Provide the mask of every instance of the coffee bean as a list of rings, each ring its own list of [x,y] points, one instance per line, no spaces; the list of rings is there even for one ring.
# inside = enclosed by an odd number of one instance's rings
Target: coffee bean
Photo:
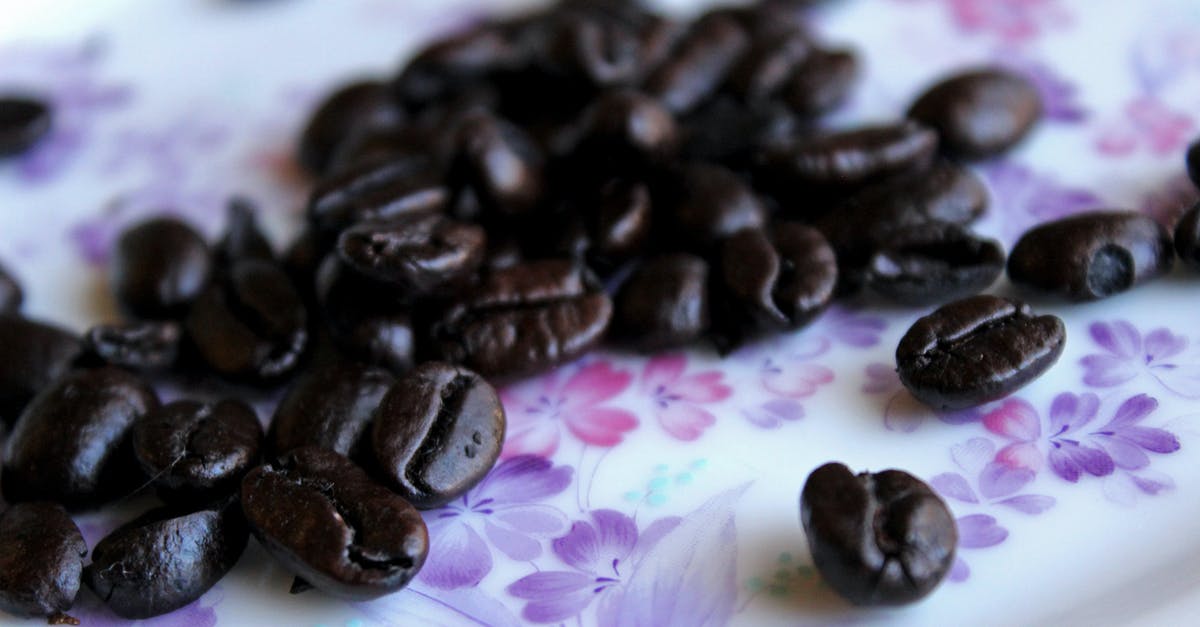
[[[939,131],[942,152],[959,159],[982,159],[996,156],[1010,149],[1026,136],[1041,117],[1043,107],[1037,87],[1025,78],[1003,69],[986,68],[957,74],[935,84],[918,97],[908,111],[908,117]]]
[[[227,268],[237,261],[253,259],[265,261],[275,261],[275,256],[271,245],[259,226],[256,215],[258,209],[251,201],[242,197],[235,197],[229,201],[227,212],[227,224],[225,233],[215,248],[214,252],[219,264]]]
[[[620,173],[638,174],[652,167],[666,163],[678,150],[679,132],[673,115],[656,100],[641,93],[629,90],[620,90],[602,94],[593,103],[585,115],[583,123],[585,130],[576,152],[580,168],[599,170],[607,174]]]
[[[477,288],[450,309],[434,327],[432,352],[441,360],[461,364],[486,377],[520,377],[543,371],[577,358],[597,344],[603,336],[612,314],[611,300],[589,280],[578,265],[562,260],[545,260],[524,263],[491,272]]]
[[[262,466],[248,474],[242,485],[242,505],[252,531],[266,549],[289,570],[325,593],[356,601],[368,600],[400,590],[418,573],[426,558],[429,542],[427,529],[418,511],[403,499],[370,479],[364,470],[332,451],[310,447],[285,454],[278,463]]]
[[[903,471],[891,469],[876,473],[865,472],[856,475],[842,463],[830,462],[814,470],[807,479],[800,500],[801,518],[814,564],[825,583],[850,603],[860,606],[889,606],[909,604],[922,599],[935,589],[947,575],[955,559],[958,535],[955,519],[942,499],[923,481]]]
[[[209,249],[202,237],[188,225],[176,219],[164,217],[147,220],[124,231],[116,243],[112,265],[112,282],[117,301],[125,311],[137,317],[152,319],[178,318],[184,315],[193,301],[197,299],[208,283],[210,272],[210,260]]]
[[[949,302],[980,292],[990,286],[1004,270],[1005,256],[999,242],[978,236],[953,223],[932,221],[898,230],[875,251],[868,265],[867,285],[874,291],[900,303],[918,305]]]
[[[0,315],[15,313],[19,311],[24,300],[24,294],[20,284],[14,275],[9,272],[6,268],[0,265]]]
[[[546,38],[544,58],[542,64],[554,74],[586,82],[589,86],[602,87],[630,84],[642,69],[642,56],[641,41],[636,31],[627,24],[599,11],[565,11],[553,21]]]
[[[171,502],[195,502],[224,497],[237,491],[240,480],[248,471],[259,463],[263,434],[255,410],[240,400],[224,400],[214,403],[179,400],[151,410],[133,425],[132,434],[133,450],[143,470],[164,500]]]
[[[389,487],[418,508],[427,509],[438,507],[460,496],[476,485],[492,468],[502,448],[506,423],[504,410],[496,391],[478,375],[466,369],[439,362],[427,362],[398,379],[387,392],[374,414],[371,436],[371,445],[374,461]]]
[[[976,406],[1007,396],[1040,376],[1054,364],[1061,354],[1066,340],[1066,329],[1061,319],[1051,315],[1035,316],[1027,305],[1014,300],[988,295],[977,295],[947,304],[915,322],[898,344],[896,358],[900,380],[915,398],[935,409],[959,409]]]
[[[87,546],[79,530],[63,508],[56,504],[41,502],[14,505],[0,513],[0,610],[18,617],[51,617],[67,612],[74,604],[79,588],[84,559],[87,555]]]
[[[422,155],[401,155],[393,158],[368,162],[349,168],[323,180],[314,187],[308,206],[309,221],[321,235],[328,237],[355,223],[365,221],[385,221],[408,216],[441,212],[449,201],[449,191],[442,181],[442,173],[432,160]]]
[[[322,309],[334,343],[351,358],[396,372],[403,372],[413,365],[415,345],[409,295],[391,285],[383,284],[369,279],[352,270],[335,254],[330,254],[322,263],[316,278],[316,298]]]
[[[296,367],[308,343],[306,308],[285,273],[275,264],[257,260],[247,260],[236,263],[225,276],[203,293],[191,310],[185,322],[186,330],[202,358],[218,374],[236,380],[264,382],[280,378]]]
[[[246,548],[249,534],[236,499],[229,499],[222,503],[195,510],[165,507],[152,510],[113,531],[96,545],[84,576],[88,587],[116,614],[127,619],[145,619],[171,612],[197,600],[232,569]]]
[[[452,36],[435,41],[414,56],[397,77],[392,87],[395,95],[411,106],[418,108],[439,101],[444,101],[490,73],[517,67],[525,61],[529,51],[502,29],[484,25]]]
[[[615,300],[613,326],[612,333],[617,339],[642,351],[649,352],[682,346],[701,337],[709,329],[708,266],[704,259],[688,254],[678,253],[653,257],[644,262],[623,285]]]
[[[766,209],[750,188],[733,172],[720,166],[708,164],[690,164],[683,167],[672,182],[666,200],[668,216],[665,235],[674,239],[687,250],[704,253],[712,250],[721,239],[741,230],[762,227],[766,221]]]
[[[859,79],[861,72],[860,63],[856,54],[849,50],[832,50],[814,49],[796,67],[784,86],[782,96],[783,100],[797,112],[803,115],[814,116],[832,111],[846,101]]]
[[[700,19],[679,42],[659,68],[649,76],[644,86],[646,93],[660,100],[667,109],[677,114],[684,113],[696,107],[715,93],[750,43],[747,33],[734,19],[723,16],[714,16],[709,19]]]
[[[19,155],[30,149],[50,132],[52,124],[52,113],[49,105],[42,101],[28,97],[13,95],[0,95],[0,157]]]
[[[268,435],[272,450],[278,455],[306,446],[315,446],[331,450],[348,457],[361,458],[359,449],[365,446],[372,414],[393,382],[393,376],[387,371],[350,362],[339,362],[311,369],[297,379],[277,407]]]
[[[392,100],[387,85],[372,80],[347,84],[331,92],[312,114],[300,136],[298,151],[299,162],[312,174],[326,173],[340,144],[357,129],[391,125],[398,123],[403,119],[403,113]]]
[[[366,164],[379,163],[403,159],[421,158],[421,153],[433,150],[438,146],[428,129],[412,124],[384,126],[368,126],[353,130],[340,141],[330,157],[324,175],[331,177]]]
[[[82,351],[82,344],[76,336],[66,330],[49,324],[12,315],[0,315],[0,346],[4,346],[4,358],[0,360],[0,421],[12,425],[33,396],[65,374]]]
[[[399,289],[416,296],[432,294],[442,288],[459,284],[471,277],[482,263],[486,252],[486,234],[481,226],[455,221],[436,215],[431,215],[383,223],[363,223],[345,230],[339,238],[337,250],[342,260],[358,272],[376,280],[394,285]]]
[[[154,391],[138,377],[114,367],[71,373],[58,380],[32,400],[18,419],[6,443],[2,477],[4,497],[12,503],[51,499],[70,509],[87,509],[126,494],[136,488],[140,474],[130,449],[129,434],[134,421],[159,405]]]
[[[937,149],[938,137],[935,131],[910,121],[884,126],[873,126],[829,133],[806,140],[797,141],[793,146],[774,150],[766,158],[767,166],[774,176],[788,178],[792,183],[825,186],[855,186],[878,177],[927,169]]]
[[[1012,250],[1008,262],[1008,276],[1014,283],[1054,293],[1074,301],[1098,300],[1127,290],[1137,285],[1168,273],[1172,268],[1174,257],[1170,234],[1150,216],[1132,212],[1110,211],[1092,211],[1040,225],[1023,234]]]
[[[763,100],[772,97],[781,90],[795,70],[803,64],[812,50],[812,43],[806,33],[792,30],[785,30],[771,36],[755,39],[730,73],[727,83],[730,92],[747,101]]]
[[[620,179],[615,179],[602,186],[595,198],[588,231],[591,246],[587,253],[589,266],[603,272],[610,270],[636,256],[646,249],[652,230],[652,202],[649,187],[643,183]]]
[[[730,97],[718,96],[690,113],[683,121],[684,133],[683,156],[689,160],[717,162],[739,172],[749,169],[761,152],[789,143],[798,131],[799,120],[787,106],[773,101],[740,102]]]
[[[532,139],[517,127],[493,115],[481,112],[469,115],[460,123],[456,138],[457,148],[449,177],[458,185],[472,187],[485,210],[503,216],[526,214],[536,208],[541,200],[545,185],[543,178],[543,158]]]
[[[167,370],[176,363],[179,353],[182,331],[180,324],[172,321],[138,321],[126,323],[95,325],[84,334],[84,345],[87,351],[104,363],[137,370]]]
[[[1188,175],[1195,185],[1200,186],[1200,139],[1190,145],[1186,155],[1186,167]]]
[[[1194,269],[1200,269],[1200,203],[1197,203],[1184,213],[1175,227],[1173,240],[1175,249],[1185,264]]]

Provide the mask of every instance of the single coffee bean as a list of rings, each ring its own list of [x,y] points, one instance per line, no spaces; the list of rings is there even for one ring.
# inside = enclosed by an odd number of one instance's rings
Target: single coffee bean
[[[899,379],[915,398],[935,409],[961,409],[980,405],[1007,396],[1040,376],[1054,364],[1061,354],[1066,340],[1066,331],[1062,320],[1052,315],[1035,316],[1027,305],[1014,300],[988,295],[977,295],[953,302],[916,321],[900,341],[896,353]]]
[[[682,167],[666,196],[669,223],[664,225],[668,230],[664,235],[673,238],[688,250],[703,253],[710,251],[725,237],[744,229],[760,228],[766,223],[766,208],[741,178],[731,171],[720,166],[708,164],[690,164]]]
[[[1190,145],[1186,155],[1186,167],[1188,175],[1195,185],[1200,186],[1200,139]]]
[[[418,108],[440,100],[444,101],[492,72],[518,68],[526,61],[529,52],[503,29],[484,25],[452,36],[437,40],[415,55],[396,78],[392,87],[395,96],[411,106]]]
[[[332,92],[314,111],[301,134],[298,149],[299,162],[312,174],[322,174],[327,172],[333,155],[343,141],[357,129],[395,124],[403,119],[402,112],[392,99],[387,86],[376,81],[364,81],[345,85]]]
[[[291,372],[297,365],[308,343],[307,316],[304,304],[285,273],[275,264],[258,260],[245,260],[235,264],[223,278],[203,293],[191,310],[185,322],[186,330],[201,356],[215,372],[228,378],[253,382],[263,382],[277,379]]]
[[[383,367],[394,372],[406,371],[414,362],[415,344],[411,311],[410,295],[392,286],[368,279],[350,268],[335,254],[331,254],[322,262],[316,277],[316,299],[321,307],[334,343],[349,357],[368,364]]]
[[[0,157],[19,155],[30,149],[50,132],[52,124],[52,113],[49,105],[42,101],[27,97],[11,95],[0,95]]]
[[[545,185],[543,174],[544,160],[534,142],[519,128],[491,114],[478,112],[468,115],[459,125],[456,142],[457,149],[451,169],[450,178],[459,186],[470,186],[477,195],[485,210],[504,216],[513,216],[527,213],[536,208],[541,200]]]
[[[959,159],[982,159],[996,156],[1008,150],[1025,137],[1041,117],[1043,107],[1038,90],[1029,80],[1006,70],[987,68],[958,74],[948,78],[927,89],[910,107],[907,116],[939,131],[942,152]]]
[[[88,586],[115,614],[128,619],[145,619],[171,612],[197,600],[232,569],[246,548],[249,534],[236,499],[228,499],[221,503],[195,510],[165,507],[152,510],[115,530],[97,544],[84,576]]]
[[[683,121],[684,144],[681,151],[684,157],[691,160],[716,162],[740,172],[749,169],[761,153],[788,144],[799,131],[799,119],[786,105],[773,101],[741,102],[733,98],[718,96],[690,113]]]
[[[701,337],[709,329],[708,265],[703,259],[689,254],[677,253],[653,257],[645,261],[623,285],[615,300],[612,334],[619,340],[645,352],[651,352],[682,346]]]
[[[20,618],[49,617],[64,614],[73,606],[79,589],[84,559],[87,555],[87,546],[79,530],[63,508],[57,504],[42,502],[13,505],[0,514],[0,610]]]
[[[259,462],[263,438],[263,432],[255,411],[240,400],[224,400],[214,403],[180,400],[153,409],[134,423],[132,431],[133,450],[143,470],[164,500],[174,502],[203,502],[235,493],[243,476]]]
[[[867,284],[874,291],[901,304],[918,305],[949,302],[980,292],[992,284],[1004,271],[1005,255],[1000,243],[994,240],[980,237],[953,223],[932,221],[898,230],[874,252],[868,266]]]
[[[137,487],[140,474],[130,448],[129,435],[133,422],[159,405],[154,391],[136,375],[114,368],[102,368],[68,374],[43,391],[31,401],[16,423],[7,441],[2,474],[3,494],[10,503],[52,499],[70,509],[87,509],[124,495]]]
[[[630,84],[642,69],[642,56],[641,41],[637,32],[628,24],[598,12],[576,11],[563,11],[548,29],[542,63],[551,73],[584,82],[591,86],[600,87]]]
[[[246,198],[235,197],[228,203],[226,231],[214,251],[218,264],[227,268],[237,261],[252,259],[267,261],[275,261],[275,256],[272,247],[259,225],[256,217],[257,209],[253,203]]]
[[[944,580],[954,561],[959,536],[955,520],[943,500],[923,481],[903,471],[891,469],[876,473],[865,472],[856,475],[842,463],[830,462],[814,470],[807,479],[800,500],[801,518],[815,566],[824,581],[844,599],[857,606],[892,606],[913,603],[928,595]]]
[[[445,287],[461,284],[474,274],[484,260],[487,245],[485,231],[478,225],[450,220],[438,214],[382,223],[362,223],[343,232],[339,238],[337,250],[342,260],[355,270],[370,278],[394,285],[399,289],[416,296],[432,294]]]
[[[635,257],[647,248],[652,230],[652,202],[649,187],[643,183],[620,179],[615,179],[603,185],[595,198],[588,227],[588,233],[591,246],[588,251],[588,262],[590,267],[605,272]]]
[[[564,260],[545,260],[524,263],[491,272],[478,287],[451,308],[432,330],[432,353],[443,361],[461,364],[486,377],[519,377],[543,371],[581,356],[601,340],[612,315],[612,301],[586,275],[578,265]]]
[[[1171,235],[1151,217],[1133,212],[1109,211],[1094,211],[1065,218],[1037,226],[1024,234],[1012,249],[1007,266],[1009,278],[1016,284],[1056,293],[1073,301],[1098,300],[1127,290],[1139,284],[1166,274],[1172,269],[1174,258]]]
[[[799,140],[792,146],[775,150],[766,157],[767,166],[775,177],[783,176],[795,184],[844,187],[858,185],[878,177],[922,170],[928,167],[937,150],[938,138],[936,131],[910,121],[884,126],[873,126],[824,134],[807,140]]]
[[[324,176],[336,176],[348,170],[370,163],[379,163],[416,156],[425,151],[433,150],[437,145],[430,130],[411,124],[384,126],[369,126],[356,129],[342,139],[330,157]]]
[[[0,344],[4,351],[4,358],[0,360],[0,422],[12,424],[33,396],[65,374],[82,351],[82,344],[76,336],[64,329],[45,323],[16,316],[0,314]]]
[[[860,63],[856,54],[849,50],[830,50],[814,49],[796,67],[784,86],[782,94],[783,100],[799,114],[814,116],[832,111],[846,101],[859,79],[861,72]]]
[[[361,458],[359,449],[365,446],[372,415],[395,378],[387,371],[351,362],[338,362],[311,369],[297,379],[277,407],[268,435],[272,451],[277,455],[307,446],[314,446],[331,450],[348,457]]]
[[[352,600],[369,600],[400,590],[418,573],[426,558],[429,541],[426,526],[417,510],[401,497],[371,480],[366,472],[342,456],[328,450],[310,447],[286,453],[277,463],[261,466],[247,475],[242,485],[242,505],[251,529],[264,547],[290,571],[325,593]]]
[[[125,323],[95,325],[84,334],[84,345],[87,351],[104,363],[137,370],[167,370],[178,360],[182,331],[180,324],[172,321],[139,321]]]
[[[638,92],[626,90],[604,93],[595,100],[585,115],[583,123],[585,130],[576,152],[583,168],[595,168],[607,173],[637,173],[666,162],[678,152],[679,132],[673,115],[656,100]]]
[[[186,224],[176,219],[164,217],[151,219],[131,227],[122,233],[116,244],[112,268],[112,281],[117,301],[126,312],[137,317],[151,319],[180,318],[208,285],[210,271],[210,256],[208,247],[201,235]]]
[[[430,509],[443,505],[471,489],[491,470],[503,446],[506,422],[504,410],[496,391],[478,375],[466,369],[439,362],[427,362],[404,375],[393,384],[374,413],[371,441],[374,462],[388,485],[417,508]]]
[[[386,221],[406,216],[441,212],[446,206],[450,196],[448,188],[443,184],[441,171],[431,159],[422,155],[406,154],[383,160],[366,162],[340,172],[323,180],[314,187],[308,206],[308,216],[311,224],[323,237],[331,237],[352,224],[364,221]]]
[[[709,18],[697,21],[658,69],[649,76],[644,86],[646,93],[660,100],[667,109],[678,114],[691,110],[713,95],[750,44],[750,39],[743,27],[735,20],[725,16],[715,15]]]
[[[812,51],[812,42],[806,33],[793,30],[784,30],[774,35],[754,40],[730,73],[727,83],[730,92],[747,101],[762,100],[772,97],[782,89],[797,67],[801,66]]]
[[[1190,208],[1180,219],[1175,228],[1173,241],[1175,249],[1185,264],[1194,269],[1200,269],[1200,202]]]
[[[14,275],[9,272],[6,268],[0,265],[0,315],[15,313],[19,311],[24,299],[24,294],[20,284]]]

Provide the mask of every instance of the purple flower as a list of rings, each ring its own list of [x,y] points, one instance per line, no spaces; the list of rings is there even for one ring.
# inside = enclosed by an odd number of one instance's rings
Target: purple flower
[[[559,509],[537,502],[561,493],[570,485],[573,473],[570,467],[556,466],[542,457],[526,455],[504,460],[475,488],[459,499],[439,509],[424,513],[430,532],[429,558],[418,576],[419,581],[434,588],[451,589],[477,585],[493,568],[491,546],[515,561],[530,561],[542,555],[542,541],[554,537],[566,528],[567,518]]]
[[[791,399],[782,398],[771,400],[756,406],[748,408],[742,410],[743,416],[752,424],[763,429],[777,429],[787,422],[797,421],[805,416],[805,410],[802,404]]]
[[[830,338],[854,348],[868,348],[876,346],[879,342],[881,335],[887,326],[886,320],[879,316],[864,314],[857,310],[834,305],[821,316],[816,325],[818,332],[822,332]]]
[[[1136,327],[1123,319],[1109,323],[1097,322],[1090,325],[1089,332],[1094,342],[1106,352],[1084,356],[1080,362],[1085,370],[1083,382],[1092,387],[1114,387],[1132,380],[1141,374],[1148,374],[1166,388],[1179,395],[1190,398],[1200,398],[1200,363],[1182,363],[1189,341],[1186,337],[1174,334],[1166,328],[1156,328],[1143,337]]]
[[[956,518],[959,536],[958,549],[982,549],[994,547],[1005,541],[1008,536],[1008,530],[998,524],[994,517],[984,514],[972,514]],[[956,557],[948,577],[950,581],[960,582],[965,580],[969,577],[970,569],[960,552]]]
[[[1041,96],[1044,115],[1046,119],[1063,123],[1077,123],[1085,120],[1089,113],[1078,100],[1078,92],[1077,87],[1043,61],[1024,58],[1009,59],[1005,58],[1000,61],[1024,76],[1034,84]]]
[[[932,478],[929,483],[944,496],[966,504],[979,505],[997,505],[1031,515],[1037,515],[1052,507],[1056,503],[1053,497],[1042,495],[1020,493],[1036,478],[1036,472],[1028,468],[1011,466],[995,460],[996,447],[992,441],[985,438],[974,438],[952,448],[951,457],[962,472],[943,473]]]
[[[1010,245],[1032,226],[1042,222],[1053,220],[1094,208],[1102,203],[1100,199],[1090,191],[1063,185],[1049,175],[1037,173],[1023,165],[999,160],[983,167],[982,171],[993,192],[995,202],[989,219],[999,222],[997,230],[1000,238]]]

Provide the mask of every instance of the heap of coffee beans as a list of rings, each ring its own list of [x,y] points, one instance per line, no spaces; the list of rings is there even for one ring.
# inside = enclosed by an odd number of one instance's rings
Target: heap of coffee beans
[[[601,342],[652,352],[707,340],[723,353],[764,335],[803,328],[838,297],[864,292],[904,304],[940,307],[914,324],[897,349],[899,377],[916,398],[939,410],[970,407],[1005,396],[1047,371],[1064,349],[1065,325],[1015,300],[981,295],[1005,269],[1014,283],[1081,301],[1107,297],[1167,272],[1174,261],[1170,233],[1133,212],[1095,212],[1040,226],[1024,236],[1007,259],[1000,244],[969,229],[987,208],[987,190],[963,163],[997,156],[1020,142],[1038,122],[1043,105],[1030,81],[1000,68],[975,68],[949,77],[916,96],[902,119],[858,127],[826,129],[820,117],[846,101],[860,71],[855,52],[820,42],[806,27],[806,0],[763,0],[751,7],[714,9],[687,23],[653,13],[634,0],[562,0],[553,8],[473,27],[425,47],[393,77],[341,86],[318,106],[299,139],[299,160],[315,178],[302,235],[279,257],[257,226],[253,205],[234,198],[224,235],[210,243],[177,218],[154,218],[124,231],[115,248],[111,286],[127,320],[93,327],[83,337],[20,315],[23,290],[0,268],[0,419],[10,425],[0,482],[11,507],[0,516],[0,609],[17,615],[66,617],[82,581],[121,616],[145,619],[193,602],[234,566],[251,534],[297,577],[295,585],[361,601],[399,590],[421,569],[430,546],[419,509],[436,507],[468,491],[493,467],[503,443],[506,417],[492,382],[528,376],[576,359]],[[814,471],[802,494],[802,517],[816,566],[837,592],[858,605],[909,603],[927,595],[949,571],[958,537],[952,515],[927,485],[900,470],[860,475],[834,463]],[[149,381],[171,371],[215,374],[230,381],[272,388],[291,383],[265,434],[254,409],[237,398],[160,402]],[[95,546],[91,559],[68,512],[98,507],[151,486],[164,504],[123,525]],[[28,149],[50,128],[50,107],[27,98],[0,98],[0,155]],[[1200,265],[1200,205],[1176,228],[1174,248],[1189,264]],[[1189,152],[1190,172],[1200,179],[1200,147]]]

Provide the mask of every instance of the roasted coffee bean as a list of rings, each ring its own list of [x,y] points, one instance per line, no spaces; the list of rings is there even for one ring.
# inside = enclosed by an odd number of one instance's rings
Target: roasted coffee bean
[[[351,169],[370,163],[378,163],[398,159],[409,158],[424,151],[434,150],[438,145],[429,129],[409,124],[388,126],[370,126],[354,130],[341,141],[330,157],[325,172],[326,176],[335,176]]]
[[[676,240],[688,250],[704,253],[713,249],[721,239],[741,230],[762,227],[766,221],[766,208],[741,178],[726,168],[709,164],[692,164],[682,167],[669,192],[667,222],[663,225],[667,230],[665,235]]]
[[[0,157],[19,155],[30,149],[51,131],[52,113],[49,105],[42,101],[27,97],[11,95],[0,95]]]
[[[228,378],[253,382],[266,382],[284,376],[297,366],[308,342],[306,308],[286,275],[276,264],[257,260],[247,260],[236,263],[222,279],[205,291],[192,308],[185,322],[186,329],[199,354],[215,372]]]
[[[884,126],[874,126],[829,133],[805,140],[800,140],[790,147],[777,149],[766,157],[767,166],[776,177],[782,176],[793,184],[842,187],[858,185],[878,177],[922,170],[928,167],[937,150],[938,137],[935,131],[910,121]]]
[[[226,231],[214,251],[219,264],[227,267],[238,261],[252,259],[267,261],[274,261],[275,257],[272,247],[259,225],[256,218],[257,209],[253,203],[246,198],[235,197],[228,203]]]
[[[934,221],[897,230],[874,253],[868,265],[867,285],[874,291],[895,301],[911,305],[918,305],[949,302],[980,292],[992,284],[1004,272],[1005,255],[999,242],[978,236],[953,223]]]
[[[646,93],[660,100],[667,109],[677,114],[689,111],[713,95],[726,78],[750,43],[750,39],[745,30],[733,18],[716,15],[698,21],[680,41],[656,71],[649,76],[644,86]]]
[[[1200,139],[1191,144],[1186,154],[1186,167],[1188,175],[1195,185],[1200,186]]]
[[[401,497],[371,480],[366,472],[342,456],[327,450],[310,447],[287,453],[277,463],[262,466],[248,474],[242,485],[242,505],[253,533],[287,569],[315,587],[332,595],[353,600],[368,600],[397,591],[406,585],[421,568],[428,552],[428,532],[419,512]]]
[[[1180,219],[1174,230],[1174,247],[1182,261],[1193,269],[1200,269],[1200,202],[1190,208]]]
[[[611,299],[588,280],[580,266],[564,260],[545,260],[520,264],[491,272],[476,289],[451,308],[434,327],[432,352],[441,360],[461,364],[486,377],[519,377],[542,371],[575,359],[597,344],[603,336],[612,314]]]
[[[52,325],[12,315],[0,315],[0,344],[3,348],[4,358],[0,360],[0,422],[12,424],[33,396],[66,373],[83,349],[81,341],[70,332]]]
[[[393,102],[386,85],[373,81],[363,81],[345,85],[332,92],[313,112],[301,134],[298,149],[299,162],[311,173],[322,174],[328,171],[333,155],[341,143],[357,129],[393,125],[403,120],[402,110]]]
[[[393,83],[393,93],[411,106],[419,108],[439,100],[444,101],[488,74],[496,71],[514,69],[524,61],[529,52],[502,29],[485,25],[435,41],[413,57]]]
[[[445,287],[460,284],[473,275],[484,260],[487,245],[485,231],[478,225],[454,221],[439,215],[432,215],[381,223],[363,223],[344,231],[339,238],[337,249],[342,260],[355,270],[368,277],[392,285],[415,296],[432,294]]]
[[[223,400],[213,404],[181,399],[152,410],[133,424],[132,439],[134,452],[143,470],[164,500],[184,502],[208,501],[235,493],[243,476],[259,462],[263,439],[263,431],[255,412],[250,406],[239,400]]]
[[[910,107],[907,116],[939,131],[941,149],[945,154],[962,159],[981,159],[996,156],[1008,150],[1025,137],[1041,117],[1043,107],[1038,90],[1030,81],[1007,70],[988,68],[958,74],[944,80],[926,90]]]
[[[607,173],[638,173],[648,168],[664,163],[678,151],[679,135],[674,116],[656,100],[638,92],[623,90],[603,94],[592,104],[583,121],[585,130],[576,154],[583,160],[581,167],[599,169]]]
[[[958,532],[954,516],[930,486],[906,472],[892,469],[876,473],[865,472],[856,475],[842,463],[830,462],[814,470],[807,479],[800,500],[801,518],[814,564],[824,581],[844,599],[857,606],[892,606],[914,603],[932,592],[947,575],[955,560]]]
[[[642,183],[619,179],[615,179],[602,186],[597,196],[589,224],[590,248],[588,252],[588,264],[601,271],[610,270],[640,254],[648,246],[652,228],[652,202],[648,186]]]
[[[14,275],[9,272],[2,266],[0,266],[0,315],[15,313],[19,311],[24,300],[24,294],[20,284]]]
[[[173,366],[178,359],[182,332],[181,324],[171,321],[140,321],[136,322],[97,325],[88,330],[84,337],[84,346],[89,353],[107,364],[140,370],[164,370]]]
[[[371,445],[374,462],[389,487],[419,509],[431,509],[447,503],[475,486],[492,468],[503,446],[506,422],[504,409],[495,390],[477,374],[466,369],[439,362],[427,362],[404,375],[392,385],[374,413],[371,435]]]
[[[350,268],[335,254],[330,254],[322,263],[316,276],[316,298],[323,311],[335,344],[351,358],[396,372],[407,370],[413,365],[415,346],[411,310],[410,295],[392,286],[368,279]]]
[[[560,14],[548,31],[542,64],[553,74],[583,81],[592,86],[601,87],[630,84],[642,69],[642,56],[641,41],[636,31],[627,24],[598,12],[571,11]]]
[[[762,151],[788,144],[799,131],[799,120],[787,106],[773,101],[759,101],[744,103],[730,97],[718,96],[689,114],[683,121],[684,142],[682,152],[685,158],[698,161],[713,161],[738,171],[747,170]]]
[[[188,225],[174,218],[165,217],[151,219],[131,227],[122,233],[116,244],[112,266],[112,281],[117,301],[125,311],[137,317],[152,319],[178,318],[183,315],[208,284],[211,264],[208,246],[200,235]]]
[[[1094,211],[1039,225],[1022,235],[1012,250],[1008,262],[1008,276],[1014,283],[1055,293],[1074,301],[1098,300],[1127,290],[1137,285],[1168,273],[1173,266],[1174,256],[1170,234],[1151,217],[1134,212]]]
[[[459,126],[456,138],[456,152],[449,176],[458,186],[471,186],[485,210],[504,216],[525,214],[536,208],[541,200],[545,185],[543,178],[543,158],[532,139],[517,127],[493,115],[479,112],[467,116]]]
[[[72,510],[93,507],[130,492],[137,487],[140,474],[130,448],[129,432],[136,420],[159,405],[154,391],[138,377],[117,368],[102,368],[72,373],[62,377],[32,400],[18,419],[7,441],[2,473],[3,495],[11,502],[53,500]]]
[[[737,343],[743,336],[766,332],[801,328],[809,323],[829,305],[834,295],[838,272],[834,251],[820,232],[810,227],[792,222],[782,222],[765,229],[748,229],[731,236],[721,246],[719,256],[718,294],[714,295],[714,303],[720,325],[718,343]]]
[[[784,86],[782,93],[783,100],[798,113],[811,116],[822,114],[833,110],[847,100],[861,73],[860,64],[856,54],[849,50],[830,50],[814,49],[796,67]]]
[[[79,530],[63,508],[56,504],[41,502],[14,505],[0,513],[0,610],[18,617],[53,617],[70,611],[79,590],[84,559],[87,555],[87,546]]]
[[[338,362],[311,369],[298,378],[280,402],[271,423],[268,439],[275,454],[282,454],[306,446],[314,446],[331,450],[348,457],[361,458],[359,446],[365,446],[372,415],[395,378],[387,371],[351,362]]]
[[[644,262],[624,284],[615,299],[612,335],[619,340],[647,353],[682,346],[701,337],[709,329],[708,265],[703,259],[689,254],[677,253],[653,257]]]
[[[441,212],[446,207],[450,197],[449,190],[443,183],[441,171],[429,157],[415,154],[405,154],[377,161],[371,161],[349,168],[323,180],[314,187],[308,206],[308,215],[310,222],[322,236],[329,237],[358,222],[367,221],[385,221],[409,216]]]
[[[249,533],[236,499],[229,499],[221,503],[196,510],[166,507],[152,510],[113,531],[96,545],[84,576],[87,585],[115,614],[128,619],[144,619],[171,612],[197,600],[233,568],[247,546]]]
[[[1065,345],[1066,331],[1062,320],[1052,315],[1035,316],[1027,305],[1014,300],[988,295],[977,295],[947,304],[915,322],[898,344],[896,358],[900,380],[915,398],[935,409],[959,409],[976,406],[1004,397],[1039,377],[1057,361]]]
[[[731,71],[727,82],[729,91],[745,100],[761,100],[771,97],[781,90],[795,70],[803,64],[812,50],[812,44],[808,35],[800,31],[786,30],[771,36],[756,39]]]

